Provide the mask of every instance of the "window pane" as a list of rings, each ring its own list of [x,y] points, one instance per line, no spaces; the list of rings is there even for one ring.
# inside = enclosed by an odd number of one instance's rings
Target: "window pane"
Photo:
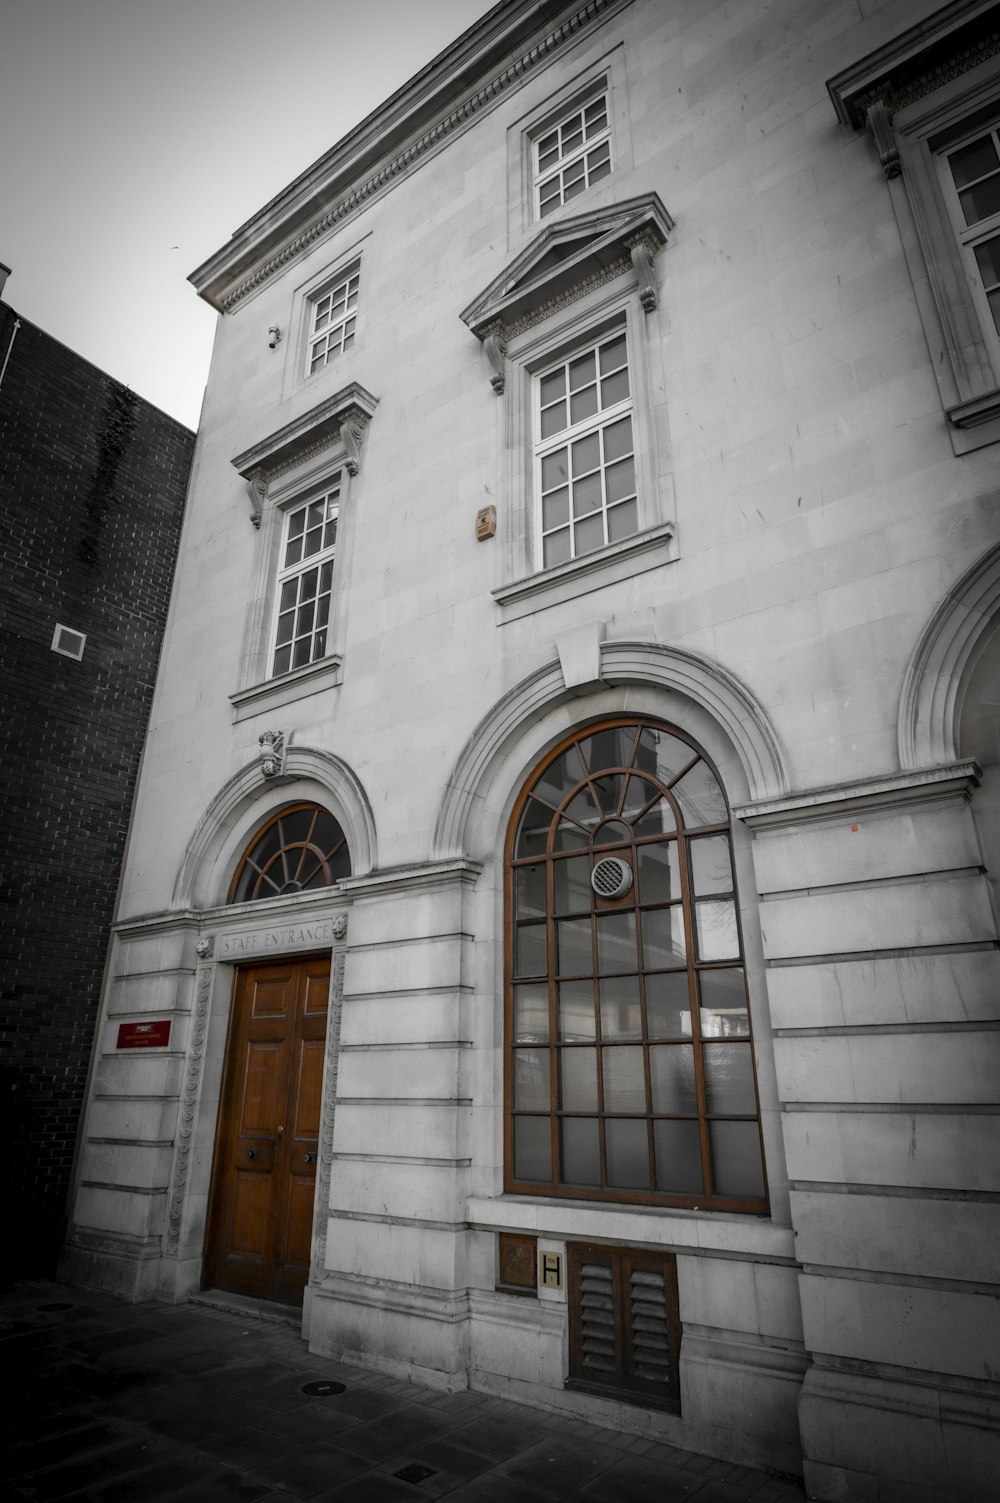
[[[685,823],[688,828],[727,822],[728,814],[724,796],[714,775],[704,761],[700,761],[673,787],[672,792],[679,802]]]
[[[699,976],[701,1031],[704,1038],[719,1037],[748,1036],[749,1025],[746,1001],[744,975],[742,968],[702,971]]]
[[[601,507],[602,503],[601,475],[597,473],[574,483],[573,488],[573,509],[574,517],[580,517]],[[559,491],[555,494],[565,494]]]
[[[542,924],[519,925],[516,935],[515,975],[524,976],[547,975],[546,945],[546,925]]]
[[[554,567],[569,560],[571,554],[570,533],[568,527],[560,531],[549,534],[543,541],[543,568]]]
[[[601,379],[601,407],[607,409],[629,397],[629,378],[627,368]],[[616,439],[617,444],[622,443],[622,438],[619,434]],[[629,448],[631,448],[631,439],[629,434]],[[626,424],[630,428],[630,420]]]
[[[555,370],[547,373],[540,378],[539,386],[540,392],[540,402],[543,407],[548,405],[565,394],[565,368],[561,366]]]
[[[739,940],[735,904],[732,900],[696,902],[695,913],[699,958],[704,961],[731,959],[739,958]]]
[[[636,837],[648,837],[654,835],[673,833],[677,828],[673,810],[667,799],[663,798],[633,824]]]
[[[610,816],[616,813],[622,793],[623,779],[622,774],[613,773],[593,778],[591,784],[592,789],[605,816]],[[623,825],[618,829],[617,838],[613,832],[612,838],[630,839],[629,833]]]
[[[660,1045],[649,1049],[652,1110],[654,1114],[691,1115],[698,1113],[693,1046],[688,1044]]]
[[[589,912],[591,904],[590,861],[586,856],[553,862],[554,913],[559,915],[571,913]]]
[[[555,924],[556,935],[557,973],[563,975],[573,975],[592,974],[591,924],[589,918],[562,920]]]
[[[606,471],[605,478],[607,497],[609,506],[635,494],[636,488],[635,468],[633,459],[630,457],[609,467]]]
[[[302,538],[300,534],[297,538],[289,538],[285,553],[284,566],[287,567],[295,564],[300,561],[302,554]]]
[[[536,801],[532,796],[528,798],[515,843],[515,857],[523,857],[544,854],[549,827],[553,818],[553,811]]]
[[[606,1112],[646,1113],[646,1098],[642,1046],[627,1046],[605,1048],[602,1052],[604,1095],[604,1108]]]
[[[584,166],[582,160],[574,167],[568,170],[565,177],[563,192],[564,201],[568,201],[583,192],[586,185],[583,178]]]
[[[618,819],[613,819],[606,822],[594,836],[594,846],[609,846],[629,843],[631,839],[631,832],[627,824]]]
[[[759,1130],[756,1123],[728,1122],[710,1122],[709,1127],[714,1186],[716,1194],[744,1198],[762,1198],[764,1194],[764,1181],[760,1150]]]
[[[603,1042],[614,1042],[641,1039],[642,1033],[638,975],[609,978],[600,981],[600,1000],[601,1034]]]
[[[652,774],[665,784],[669,784],[697,755],[693,747],[666,732],[645,726],[641,732],[635,763],[636,769]]]
[[[292,668],[303,666],[310,661],[310,644],[308,639],[304,638],[296,643],[293,649],[292,656]]]
[[[645,993],[648,1037],[652,1039],[691,1038],[692,1029],[687,970],[654,975],[647,975],[645,983]]]
[[[542,523],[543,531],[547,532],[554,528],[565,525],[569,519],[569,491],[567,487],[561,487],[542,497]]]
[[[571,362],[569,368],[569,384],[571,392],[576,392],[586,385],[596,382],[596,363],[594,351],[590,353]]]
[[[595,433],[572,443],[572,468],[574,477],[578,477],[584,474],[599,469],[600,463],[599,436]]]
[[[733,891],[733,878],[728,835],[719,835],[692,840],[689,845],[693,886],[697,897],[718,893],[729,893]]]
[[[542,489],[546,492],[566,483],[568,478],[567,459],[567,448],[561,448],[543,458],[541,467],[542,481]]]
[[[276,638],[276,645],[280,646],[286,643],[290,642],[293,632],[293,627],[294,613],[290,611],[279,617]]]
[[[548,1118],[519,1117],[514,1119],[514,1174],[517,1179],[547,1183],[551,1182],[551,1166],[550,1127]]]
[[[545,866],[539,863],[533,866],[518,868],[515,873],[515,885],[516,917],[520,920],[536,917],[544,917],[546,910],[545,877]]]
[[[575,747],[571,747],[553,761],[534,784],[532,791],[535,796],[555,806],[559,805],[570,791],[579,784],[585,775],[578,751]]]
[[[677,901],[681,896],[677,841],[638,846],[636,852],[639,902],[644,903],[665,903]]]
[[[960,200],[966,224],[972,225],[988,218],[1000,211],[1000,176],[995,176],[960,193]]]
[[[608,514],[608,525],[609,541],[613,543],[628,536],[632,536],[638,529],[637,503],[634,499],[614,507]]]
[[[576,556],[582,556],[604,546],[604,520],[603,513],[598,513],[574,525],[574,540]]]
[[[291,650],[290,646],[285,646],[277,649],[274,656],[273,671],[274,676],[287,672],[290,666]]]
[[[514,1108],[547,1112],[550,1104],[549,1075],[549,1051],[545,1049],[515,1049],[514,1054]]]
[[[610,162],[610,148],[605,142],[588,156],[588,174],[591,182],[595,182],[608,175],[611,169]]]
[[[597,916],[598,970],[602,974],[613,972],[634,972],[638,970],[636,947],[635,915],[632,911]]]
[[[995,236],[974,247],[978,266],[985,287],[990,288],[1000,282],[1000,236]]]
[[[675,1120],[654,1122],[654,1144],[656,1164],[656,1188],[665,1192],[700,1195],[704,1193],[701,1165],[699,1128],[697,1122]]]
[[[596,1039],[595,1012],[594,1008],[593,983],[589,979],[560,983],[558,987],[558,1030],[560,1042],[576,1042]]]
[[[961,188],[995,170],[1000,166],[995,145],[991,135],[987,134],[950,155],[949,160],[956,187]]]
[[[566,402],[557,402],[551,406],[546,408],[541,413],[540,430],[542,439],[550,437],[567,427]]]
[[[600,1183],[600,1162],[598,1124],[597,1119],[562,1119],[560,1130],[561,1183],[597,1187]]]
[[[686,946],[681,905],[668,908],[643,911],[642,918],[643,950],[643,969],[661,969],[676,966],[686,960]]]
[[[599,353],[600,371],[603,377],[625,366],[627,361],[627,346],[626,335],[622,333],[607,341],[601,345]]]
[[[559,1067],[560,1109],[574,1111],[597,1111],[598,1105],[596,1063],[597,1059],[597,1049],[588,1047],[564,1047],[559,1050]]]
[[[635,741],[635,726],[630,726],[604,728],[585,738],[579,745],[587,768],[591,774],[598,773],[610,768],[627,767],[631,764]]]
[[[719,1042],[705,1045],[703,1051],[706,1091],[706,1107],[709,1114],[728,1115],[755,1115],[756,1109],[753,1068],[749,1043]]]
[[[598,411],[598,393],[596,384],[573,394],[570,403],[570,423],[575,424],[592,416]]]
[[[546,1043],[549,1037],[548,992],[546,986],[522,985],[514,989],[514,1043]]]
[[[561,852],[578,849],[588,844],[588,837],[586,832],[568,818],[564,817],[560,822],[556,830],[553,842],[553,852]]]
[[[605,1124],[607,1185],[621,1188],[649,1189],[650,1185],[648,1134],[646,1122],[608,1119]]]

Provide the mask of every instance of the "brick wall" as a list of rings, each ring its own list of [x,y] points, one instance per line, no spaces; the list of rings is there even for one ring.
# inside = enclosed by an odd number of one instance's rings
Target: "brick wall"
[[[6,705],[0,726],[0,785],[4,800],[4,858],[0,872],[0,1099],[6,1155],[7,1206],[18,1234],[4,1238],[16,1270],[47,1271],[58,1253],[102,975],[134,787],[151,701],[181,523],[195,435],[22,319],[0,391],[0,501],[5,584],[0,601],[0,676]],[[56,622],[88,635],[82,662],[50,650]],[[0,304],[0,365],[8,346],[16,315]]]

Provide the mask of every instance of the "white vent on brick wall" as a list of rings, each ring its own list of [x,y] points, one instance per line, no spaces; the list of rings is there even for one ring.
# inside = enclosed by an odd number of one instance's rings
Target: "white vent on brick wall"
[[[58,623],[55,628],[51,646],[51,650],[79,661],[83,656],[87,635]]]
[[[599,860],[592,870],[591,879],[592,888],[598,896],[607,899],[614,899],[624,896],[629,890],[632,884],[633,877],[631,868],[627,862],[617,857],[607,856]]]

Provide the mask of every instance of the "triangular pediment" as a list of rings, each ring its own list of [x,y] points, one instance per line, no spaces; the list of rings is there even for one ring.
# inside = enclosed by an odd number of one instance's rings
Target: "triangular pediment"
[[[497,323],[510,325],[525,314],[620,264],[626,270],[635,238],[645,236],[654,250],[663,245],[674,222],[655,193],[546,225],[459,316],[481,340]]]

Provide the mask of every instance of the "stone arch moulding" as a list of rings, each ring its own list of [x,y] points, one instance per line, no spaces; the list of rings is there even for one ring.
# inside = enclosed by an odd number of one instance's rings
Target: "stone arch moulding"
[[[329,752],[308,747],[286,746],[281,773],[265,780],[258,757],[234,774],[211,801],[200,820],[189,843],[177,877],[172,898],[174,908],[197,908],[213,905],[204,890],[211,881],[210,872],[233,831],[265,793],[307,780],[331,798],[346,835],[352,862],[352,875],[365,875],[378,864],[375,823],[369,801],[358,778],[343,760]]]
[[[959,761],[958,726],[962,688],[975,660],[976,650],[1000,612],[1000,546],[998,542],[955,582],[928,622],[911,659],[904,678],[898,717],[898,747],[901,769],[909,771],[950,764]]]
[[[684,650],[652,642],[613,642],[600,645],[600,683],[608,688],[638,684],[674,692],[709,713],[727,735],[742,766],[753,802],[778,797],[788,792],[788,777],[779,741],[763,709],[739,680],[716,662]],[[438,860],[463,854],[470,814],[487,787],[493,764],[524,727],[548,711],[574,698],[558,659],[532,673],[501,698],[481,720],[457,758],[445,788],[434,828],[432,855]]]

